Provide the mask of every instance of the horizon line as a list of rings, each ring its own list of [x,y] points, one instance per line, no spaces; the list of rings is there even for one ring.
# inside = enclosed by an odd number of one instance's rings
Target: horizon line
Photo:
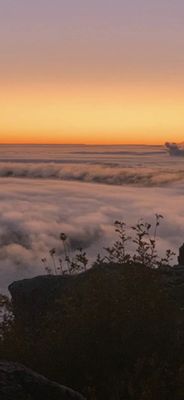
[[[90,144],[84,143],[38,143],[32,142],[34,143],[28,142],[29,143],[23,142],[19,143],[15,142],[7,143],[1,143],[0,141],[0,146],[6,145],[5,146],[11,145],[18,146],[31,145],[36,146],[40,145],[47,146],[52,145],[52,146],[56,145],[67,146],[161,146],[165,144],[163,143],[156,143],[158,144],[152,143],[112,143],[106,144],[108,143],[93,143],[95,144],[88,143]]]

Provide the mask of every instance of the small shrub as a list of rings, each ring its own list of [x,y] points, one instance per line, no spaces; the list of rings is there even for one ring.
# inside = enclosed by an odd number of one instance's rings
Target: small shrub
[[[108,254],[105,258],[110,262],[114,262],[119,264],[126,263],[132,264],[133,263],[143,264],[145,266],[152,268],[157,268],[163,265],[168,265],[171,263],[172,259],[175,254],[172,250],[168,249],[164,257],[160,257],[157,252],[157,240],[158,228],[159,228],[161,219],[163,219],[163,215],[157,214],[155,216],[155,222],[153,226],[149,223],[142,220],[135,225],[130,227],[129,230],[131,233],[133,230],[134,235],[130,234],[128,236],[127,232],[128,228],[124,222],[116,221],[114,225],[115,225],[115,231],[118,235],[118,238],[112,246],[105,248]],[[127,243],[129,242],[134,245],[133,253],[129,253],[127,249]]]
[[[158,268],[162,266],[170,264],[175,254],[172,250],[168,249],[163,257],[160,257],[157,252],[157,248],[158,230],[163,216],[156,213],[154,225],[141,220],[135,225],[128,227],[124,221],[120,221],[118,220],[114,222],[115,231],[118,237],[112,245],[104,248],[106,254],[103,258],[99,253],[94,264],[98,265],[103,262],[121,264],[141,264],[150,268]],[[63,247],[64,259],[60,257],[56,257],[56,249],[54,248],[49,251],[51,260],[50,263],[47,258],[42,258],[46,273],[56,275],[75,274],[80,272],[84,272],[87,270],[89,262],[86,252],[80,247],[75,254],[71,256],[70,248],[68,238],[65,233],[61,233],[60,238]],[[130,252],[129,247],[134,249]]]
[[[11,301],[7,296],[0,294],[0,341],[2,341],[4,340],[4,336],[11,328],[13,320],[13,314],[12,305]]]

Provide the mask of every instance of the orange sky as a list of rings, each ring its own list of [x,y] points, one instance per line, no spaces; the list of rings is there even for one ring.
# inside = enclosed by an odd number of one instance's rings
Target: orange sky
[[[29,2],[16,0],[12,3],[2,0],[0,20],[0,49],[1,53],[0,74],[0,143],[82,143],[91,144],[146,143],[161,144],[166,141],[184,141],[184,79],[183,75],[184,65],[184,24],[184,5],[178,0],[174,3],[167,0],[141,0],[126,2],[118,0],[111,2],[104,0],[90,2],[67,0],[40,0]]]
[[[20,86],[2,87],[0,95],[0,107],[1,111],[0,126],[0,143],[85,143],[89,144],[102,143],[110,144],[117,143],[162,143],[167,140],[182,141],[184,129],[184,96],[181,88],[169,87],[160,84],[147,87],[142,85],[128,83],[121,86],[113,85],[108,87],[101,85],[75,85],[69,86],[65,84],[55,85]]]

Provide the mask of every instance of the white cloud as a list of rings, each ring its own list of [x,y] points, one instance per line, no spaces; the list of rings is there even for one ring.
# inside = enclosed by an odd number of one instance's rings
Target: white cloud
[[[98,250],[112,241],[114,236],[113,223],[116,219],[122,219],[131,225],[142,217],[146,220],[152,221],[155,213],[162,213],[166,217],[161,226],[159,246],[162,251],[167,248],[177,249],[184,240],[184,214],[183,205],[184,185],[168,188],[117,186],[52,180],[5,178],[0,180],[0,289],[4,291],[13,280],[44,273],[41,258],[47,255],[51,247],[56,247],[58,252],[62,249],[62,244],[59,239],[60,232],[64,232],[69,235],[73,248],[80,245],[88,250],[90,257],[97,254]]]
[[[101,163],[96,160],[95,163],[88,163],[83,160],[80,164],[79,154],[75,163],[60,162],[0,162],[0,177],[30,178],[45,179],[49,179],[84,182],[91,183],[99,183],[113,185],[124,185],[122,184],[141,186],[161,186],[173,183],[179,181],[184,182],[184,173],[183,164],[179,163],[177,159],[175,163],[170,165],[167,158],[166,164],[158,163],[158,159],[152,159],[152,163],[147,162],[146,169],[145,166],[146,158],[144,161],[144,166],[141,162],[140,155],[133,160],[133,164],[132,166],[130,160],[126,166],[126,157],[123,165],[120,163]],[[162,161],[165,160],[164,155]]]

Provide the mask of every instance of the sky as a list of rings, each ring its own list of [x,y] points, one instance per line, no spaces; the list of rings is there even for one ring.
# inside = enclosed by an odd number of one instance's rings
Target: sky
[[[184,23],[184,0],[51,0],[0,0],[0,143],[72,143],[103,144],[134,143],[159,144],[174,140],[179,142],[184,140]]]

